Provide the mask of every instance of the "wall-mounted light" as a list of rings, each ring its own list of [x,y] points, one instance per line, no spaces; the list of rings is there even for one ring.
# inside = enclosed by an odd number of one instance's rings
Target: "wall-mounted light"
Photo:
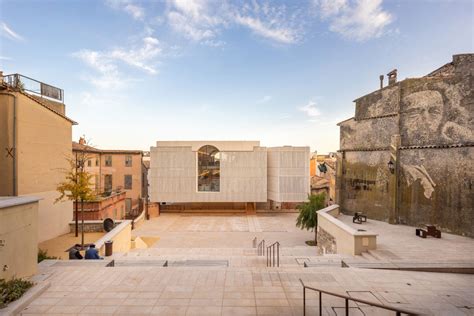
[[[395,166],[392,160],[390,160],[387,165],[388,165],[388,168],[391,174],[394,174],[395,170]]]

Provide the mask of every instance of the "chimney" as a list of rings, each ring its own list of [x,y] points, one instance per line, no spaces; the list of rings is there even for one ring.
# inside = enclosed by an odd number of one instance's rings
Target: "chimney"
[[[80,145],[85,145],[86,143],[86,141],[84,137],[80,137],[79,142]]]
[[[383,84],[384,76],[382,75],[379,76],[380,82],[380,89],[384,88],[383,87]]]
[[[397,82],[397,69],[395,69],[391,71],[387,74],[388,80],[388,85],[391,85]]]

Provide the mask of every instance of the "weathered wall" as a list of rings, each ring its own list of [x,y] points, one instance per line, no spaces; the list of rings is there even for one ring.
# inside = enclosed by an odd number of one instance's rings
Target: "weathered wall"
[[[358,211],[366,213],[370,218],[397,221],[411,225],[430,223],[435,224],[444,230],[474,237],[474,207],[472,183],[473,179],[474,111],[474,54],[454,55],[452,62],[435,71],[431,75],[414,79],[407,79],[367,95],[356,100],[356,113],[355,118],[340,123],[341,129],[340,141],[342,153],[338,156],[337,198],[344,212],[352,213]],[[390,160],[396,162],[396,151],[400,156],[399,172],[392,176],[389,172],[387,164]],[[394,156],[390,155],[391,136],[400,135],[401,145],[392,149]],[[398,194],[395,185],[395,177],[399,177]],[[377,148],[386,150],[373,151]]]
[[[21,278],[30,276],[36,274],[38,246],[38,205],[37,198],[13,197],[15,198],[4,198],[0,199],[0,239],[4,244],[0,248],[0,279],[9,279],[13,277]],[[18,201],[11,205],[3,204],[7,201],[14,201]]]
[[[471,160],[474,155],[474,147],[467,147],[463,148],[435,149],[416,149],[402,150],[400,156],[401,160],[400,199],[400,222],[412,225],[427,223],[432,223],[447,231],[470,236],[474,236],[474,195],[473,191],[474,181],[474,165]]]
[[[343,150],[358,149],[356,148],[371,149],[386,148],[390,145],[390,136],[398,133],[398,119],[396,115],[388,117],[373,119],[368,119],[357,121],[353,119],[344,122],[340,124],[340,149]]]
[[[342,177],[340,203],[343,203],[343,211],[352,214],[356,212],[362,212],[371,218],[386,221],[389,217],[389,213],[392,201],[389,192],[389,184],[390,173],[387,167],[387,163],[390,159],[390,153],[387,151],[366,151],[362,152],[345,152],[345,160],[341,163],[343,164],[344,176]]]
[[[356,105],[355,118],[357,119],[373,117],[384,115],[394,114],[398,113],[399,109],[399,100],[400,90],[398,85],[390,85],[382,89],[369,94],[360,98],[355,101]]]
[[[474,122],[474,116],[472,115],[474,110],[474,95],[464,77],[456,77],[446,78],[438,77],[434,78],[426,77],[428,78],[410,79],[402,82],[401,111],[401,124],[402,146],[440,145],[462,143],[474,143],[474,134],[473,130]]]

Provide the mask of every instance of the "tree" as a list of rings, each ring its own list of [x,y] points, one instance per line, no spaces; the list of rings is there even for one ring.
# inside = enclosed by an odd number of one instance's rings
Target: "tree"
[[[83,205],[84,201],[89,201],[95,199],[95,193],[91,186],[92,175],[85,171],[85,164],[88,159],[87,153],[83,152],[75,153],[75,157],[67,158],[70,167],[65,172],[65,180],[57,186],[57,191],[61,194],[55,201],[56,203],[65,199],[68,200],[75,201],[76,238],[78,235],[78,202],[81,202],[81,207],[82,223],[81,232],[82,247],[84,244],[84,210]]]
[[[326,196],[324,192],[316,195],[308,195],[308,201],[305,202],[297,206],[297,208],[300,212],[297,218],[296,226],[302,229],[310,230],[315,232],[315,246],[317,243],[317,211],[324,208],[326,203]]]

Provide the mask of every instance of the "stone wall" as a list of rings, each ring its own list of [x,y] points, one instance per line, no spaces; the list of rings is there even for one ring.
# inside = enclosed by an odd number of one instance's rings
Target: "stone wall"
[[[336,254],[337,252],[337,247],[335,238],[330,234],[320,227],[318,228],[317,237],[317,241],[318,251],[323,254]]]
[[[360,152],[346,152],[343,163],[344,173],[340,180],[342,188],[340,191],[340,199],[339,203],[342,203],[343,211],[350,214],[357,212],[361,212],[374,219],[387,221],[389,218],[389,212],[392,201],[390,194],[390,180],[389,182],[390,173],[387,167],[387,163],[390,159],[390,153],[387,151],[368,151]]]
[[[474,202],[473,186],[474,182],[474,165],[471,160],[474,155],[474,147],[444,149],[440,148],[428,149],[407,149],[400,152],[401,165],[400,190],[400,203],[399,218],[400,222],[412,225],[427,223],[432,223],[446,231],[470,236],[474,236],[474,214],[473,210]]]
[[[340,122],[340,154],[338,155],[337,198],[343,212],[352,214],[357,211],[365,212],[370,218],[413,225],[429,223],[434,224],[446,231],[474,237],[474,194],[472,184],[473,180],[474,150],[474,54],[453,55],[453,61],[424,77],[404,80],[357,99],[355,118]],[[400,136],[400,143],[392,146],[391,139]],[[388,164],[391,160],[395,169],[392,175],[389,171]]]

